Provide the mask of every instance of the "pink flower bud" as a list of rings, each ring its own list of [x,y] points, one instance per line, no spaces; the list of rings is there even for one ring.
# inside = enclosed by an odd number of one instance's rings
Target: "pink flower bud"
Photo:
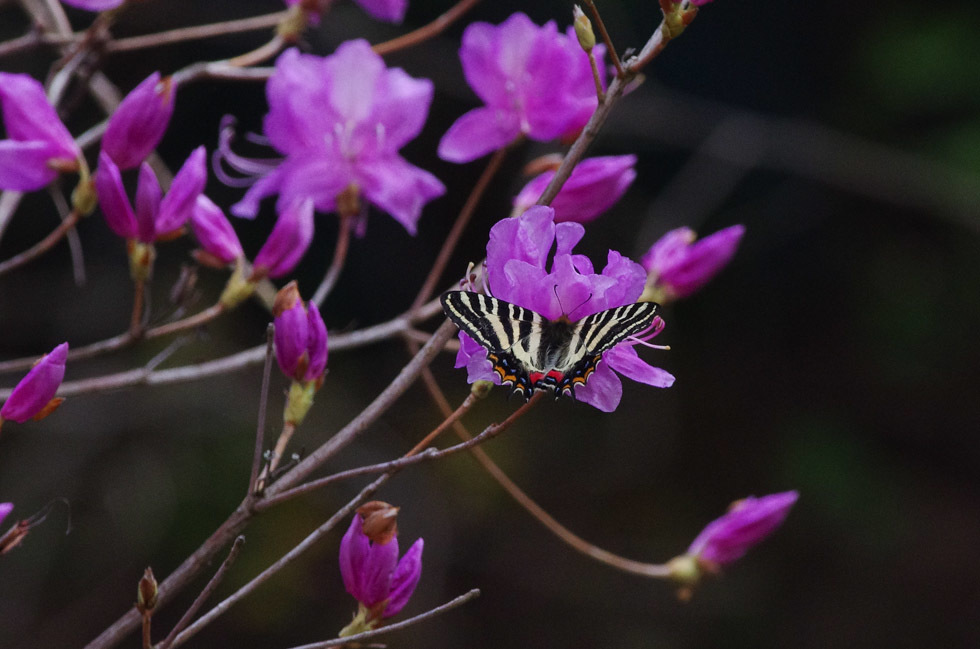
[[[570,176],[550,205],[555,211],[555,222],[573,221],[583,223],[591,221],[614,205],[628,188],[636,177],[634,169],[636,157],[631,155],[590,158],[582,161],[575,167]],[[555,170],[548,170],[530,181],[514,199],[514,211],[519,215],[535,204],[555,175]]]
[[[206,154],[204,146],[198,146],[190,155],[176,174],[169,190],[160,203],[159,212],[155,220],[156,237],[167,235],[183,227],[190,217],[197,201],[197,197],[203,192],[207,178]]]
[[[799,494],[795,491],[788,491],[757,498],[749,497],[733,503],[728,513],[712,522],[698,535],[687,551],[687,555],[714,565],[722,565],[738,559],[744,555],[748,549],[757,544],[774,532],[782,523],[797,500]]]
[[[0,106],[8,139],[0,141],[0,188],[18,191],[33,191],[44,187],[54,180],[60,172],[77,169],[81,151],[47,99],[42,85],[30,76],[22,74],[0,73]]]
[[[160,141],[167,127],[174,108],[174,90],[169,77],[162,81],[159,72],[154,72],[125,97],[110,119],[102,141],[102,149],[122,169],[135,168],[153,151]]]
[[[198,196],[195,206],[191,214],[191,226],[205,253],[222,265],[226,266],[243,256],[243,249],[232,225],[219,207],[203,194]]]
[[[37,363],[12,391],[10,396],[0,409],[0,421],[9,420],[22,423],[31,418],[42,418],[51,412],[61,401],[55,400],[54,396],[64,377],[68,346],[67,342],[59,345],[40,359]]]
[[[107,224],[113,232],[119,236],[128,240],[139,238],[139,229],[135,214],[127,197],[119,169],[108,155],[104,151],[100,153],[99,164],[94,180],[95,187],[99,202]]]
[[[280,213],[277,223],[266,242],[257,255],[254,262],[255,274],[259,276],[263,274],[273,278],[277,278],[287,274],[297,265],[311,243],[314,231],[313,210],[313,202],[309,199],[296,203]]]
[[[743,225],[735,225],[719,231],[694,243],[697,235],[688,228],[678,228],[667,233],[653,245],[640,262],[648,273],[647,288],[658,295],[650,297],[657,302],[686,297],[700,289],[724,267],[733,257],[745,230]]]
[[[424,542],[419,538],[399,561],[398,556],[399,549],[397,533],[370,537],[365,531],[368,521],[359,510],[341,541],[339,560],[343,580],[346,590],[376,619],[394,616],[405,607],[420,578],[422,566],[421,558]],[[388,504],[389,511],[398,512]],[[376,512],[368,516],[378,516]]]
[[[327,331],[315,304],[305,305],[300,297],[296,282],[292,281],[277,293],[273,310],[275,317],[275,348],[278,364],[285,375],[299,382],[308,382],[320,379],[325,371],[328,353],[327,344]]]

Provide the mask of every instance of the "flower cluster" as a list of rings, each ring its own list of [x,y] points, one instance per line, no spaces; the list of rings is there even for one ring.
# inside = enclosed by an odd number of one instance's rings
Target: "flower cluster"
[[[444,193],[444,185],[431,174],[405,161],[397,151],[422,131],[434,88],[428,79],[414,79],[398,68],[389,69],[366,41],[358,40],[343,42],[331,56],[319,57],[288,50],[279,57],[266,91],[270,110],[264,121],[264,132],[273,147],[287,157],[279,164],[269,169],[231,210],[236,216],[255,217],[261,198],[277,193],[279,212],[310,199],[317,210],[327,212],[339,210],[341,197],[358,196],[389,214],[413,234],[424,204]],[[234,166],[234,158],[226,158]]]
[[[554,209],[536,205],[517,218],[504,219],[492,227],[487,248],[487,285],[493,296],[536,312],[553,321],[564,316],[574,321],[600,311],[636,302],[642,292],[645,274],[641,266],[615,251],[609,251],[606,266],[597,274],[590,260],[583,255],[573,254],[573,249],[584,235],[584,226],[575,222],[555,223]],[[675,378],[664,370],[649,365],[640,359],[629,340],[603,353],[603,361],[585,384],[576,388],[575,397],[607,413],[616,409],[622,396],[622,385],[616,371],[634,380],[658,387],[670,387]],[[467,367],[469,381],[490,380],[499,383],[499,377],[486,357],[486,350],[461,331],[456,367]],[[547,263],[554,247],[553,261]]]
[[[440,142],[438,153],[445,160],[459,163],[468,162],[509,144],[522,135],[541,142],[570,135],[581,129],[597,106],[596,90],[589,61],[571,27],[567,35],[559,32],[553,21],[539,27],[524,13],[515,13],[498,26],[480,22],[470,24],[463,33],[460,57],[467,82],[485,105],[467,112],[452,125]],[[596,58],[601,60],[605,48],[596,46]]]
[[[415,589],[421,576],[424,539],[418,538],[400,559],[396,520],[398,509],[380,501],[372,501],[359,508],[341,542],[339,559],[342,578],[346,589],[359,603],[359,611],[353,622],[340,632],[341,637],[372,629],[384,619],[394,616],[404,608]]]

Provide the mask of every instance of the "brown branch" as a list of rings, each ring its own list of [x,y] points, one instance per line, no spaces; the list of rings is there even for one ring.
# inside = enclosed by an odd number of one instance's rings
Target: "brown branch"
[[[30,262],[44,254],[65,237],[70,230],[75,227],[81,218],[81,214],[76,210],[72,210],[55,229],[37,244],[25,251],[5,261],[0,264],[0,277]]]
[[[584,0],[591,13],[596,24],[617,72],[616,77],[622,77],[625,73],[621,61],[619,57],[597,8],[593,0]]]
[[[271,374],[271,370],[273,363],[274,337],[275,325],[269,322],[266,333],[265,357],[257,423],[256,437],[253,454],[253,459],[248,486],[247,494],[255,494],[263,452],[265,433],[266,414],[268,399]]]
[[[204,603],[214,592],[237,557],[245,540],[245,536],[238,536],[233,543],[228,555],[212,578],[163,641],[158,645],[158,649],[169,649],[180,632],[185,629]]]
[[[505,147],[494,152],[470,193],[445,240],[422,287],[416,297],[410,310],[414,310],[420,307],[430,297],[446,266],[462,234],[470,220],[491,181],[499,169],[509,149]]]
[[[289,13],[288,9],[270,14],[204,25],[200,25],[176,29],[134,37],[120,39],[106,43],[106,51],[110,53],[121,52],[173,44],[184,41],[210,38],[275,27]]]
[[[462,0],[431,22],[426,25],[394,39],[374,45],[373,50],[381,56],[419,44],[439,34],[460,18],[477,4],[480,0]]]
[[[479,589],[473,589],[463,595],[459,596],[448,602],[425,613],[413,617],[400,622],[386,625],[378,629],[353,635],[321,642],[292,647],[291,649],[326,649],[330,647],[342,646],[350,643],[354,646],[358,643],[394,631],[403,629],[451,610],[476,598],[481,594]]]

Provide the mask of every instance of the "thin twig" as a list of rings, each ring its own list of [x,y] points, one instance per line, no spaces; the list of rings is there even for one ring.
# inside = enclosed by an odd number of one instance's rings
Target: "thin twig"
[[[462,0],[431,22],[402,36],[374,45],[373,50],[381,56],[419,44],[439,34],[460,18],[477,4],[480,0]]]
[[[307,550],[328,533],[342,520],[349,516],[361,504],[390,479],[392,474],[384,474],[364,488],[360,493],[292,549],[269,567],[210,610],[177,636],[171,645],[173,649],[180,646],[225,612],[233,605],[255,590],[275,574],[298,558]]]
[[[0,43],[0,57],[7,56],[18,53],[22,51],[29,50],[41,45],[51,45],[60,46],[72,43],[76,37],[74,36],[62,36],[44,33],[35,29],[19,37]]]
[[[589,9],[598,28],[617,73],[617,77],[624,77],[624,70],[616,49],[609,35],[598,10],[593,0],[583,0]]]
[[[274,348],[274,333],[275,327],[273,323],[269,323],[266,333],[266,350],[259,406],[255,444],[247,494],[252,495],[255,491],[263,454],[266,416]]]
[[[313,295],[312,301],[321,307],[326,299],[335,285],[344,266],[349,248],[351,233],[351,217],[343,215],[339,217],[340,224],[332,260],[323,279]]]
[[[448,602],[427,612],[400,622],[387,625],[378,629],[322,642],[296,646],[289,649],[323,649],[353,643],[357,643],[394,631],[403,629],[456,608],[478,597],[481,593],[479,589],[473,589],[463,595],[459,596]]]
[[[37,244],[25,251],[14,256],[0,264],[0,276],[12,271],[43,255],[62,239],[79,221],[82,215],[76,210],[72,210],[55,229]]]
[[[665,578],[669,576],[669,570],[666,565],[641,562],[622,557],[597,546],[576,535],[562,525],[518,487],[481,447],[474,445],[467,449],[499,485],[537,520],[569,546],[591,558],[626,572],[652,578]],[[446,413],[451,407],[428,368],[422,372],[423,382],[433,400],[442,412]],[[461,422],[455,420],[453,427],[458,436],[466,443],[471,442],[483,434],[473,437]],[[543,396],[544,392],[538,392],[535,397]]]
[[[169,649],[177,636],[187,626],[203,605],[216,589],[223,579],[226,573],[236,559],[245,541],[245,536],[238,536],[233,543],[228,555],[212,578],[163,641],[159,644],[157,649]]]
[[[178,43],[183,41],[210,38],[269,28],[277,25],[289,13],[288,9],[270,14],[222,22],[175,29],[141,36],[119,39],[106,44],[106,51],[112,53],[163,46]]]
[[[431,295],[440,279],[445,268],[462,234],[470,220],[492,179],[500,168],[509,148],[505,147],[494,152],[470,193],[445,240],[422,287],[416,297],[410,310],[414,310],[420,307]]]

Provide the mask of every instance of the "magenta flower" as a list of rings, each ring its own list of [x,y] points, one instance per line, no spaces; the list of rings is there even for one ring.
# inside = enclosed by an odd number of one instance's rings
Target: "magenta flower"
[[[470,24],[464,31],[460,56],[466,80],[485,105],[467,112],[452,125],[439,144],[438,155],[445,160],[459,163],[468,162],[507,145],[523,134],[534,140],[547,141],[574,133],[583,127],[597,106],[596,90],[587,54],[582,50],[573,31],[566,35],[559,32],[553,21],[538,27],[524,13],[516,13],[498,26],[480,22]],[[602,59],[604,48],[598,45],[593,51],[598,60]]]
[[[744,226],[737,225],[728,227],[700,240],[695,243],[696,235],[691,229],[684,227],[670,231],[658,240],[640,261],[648,272],[647,291],[644,296],[655,301],[664,302],[689,296],[701,288],[723,268],[733,257],[745,230]]]
[[[8,516],[13,509],[14,506],[13,503],[8,502],[6,503],[0,503],[0,524]]]
[[[125,97],[109,120],[102,142],[102,149],[120,169],[136,168],[158,145],[168,125],[173,112],[175,90],[169,77],[161,81],[160,73],[154,72]]]
[[[195,205],[191,212],[190,220],[193,232],[203,248],[199,254],[195,254],[198,261],[216,267],[226,266],[244,256],[243,249],[232,225],[219,207],[202,193],[197,198]]]
[[[383,21],[398,24],[402,22],[407,8],[408,0],[354,0],[365,11],[374,18]],[[319,24],[320,16],[332,2],[332,0],[285,0],[286,6],[302,5],[307,11],[311,24]]]
[[[590,158],[583,160],[575,167],[570,176],[550,205],[555,211],[555,222],[573,221],[583,223],[591,221],[607,210],[620,199],[636,177],[634,169],[636,157],[631,155]],[[531,180],[514,199],[514,212],[520,214],[535,204],[555,175],[555,169],[543,173]]]
[[[10,396],[0,409],[0,424],[6,420],[22,423],[32,418],[43,418],[62,402],[54,396],[64,377],[68,348],[68,343],[66,342],[57,346],[49,353],[42,357],[12,391]]]
[[[314,234],[313,211],[313,202],[307,199],[280,212],[277,222],[267,240],[255,258],[253,277],[258,278],[266,276],[277,278],[287,274],[297,265],[310,245]]]
[[[492,296],[532,310],[553,321],[563,315],[574,321],[603,310],[636,302],[643,290],[644,272],[640,265],[614,251],[609,251],[606,265],[601,273],[595,273],[591,261],[583,255],[573,254],[572,250],[584,234],[584,226],[575,222],[554,223],[554,209],[536,205],[519,217],[503,219],[492,227],[487,248],[487,283]],[[658,387],[670,387],[675,378],[664,370],[649,365],[639,357],[633,347],[634,342],[626,341],[603,354],[603,360],[586,384],[575,388],[575,397],[605,412],[611,412],[617,407],[622,395],[622,385],[616,372],[634,380]],[[499,384],[499,377],[486,357],[486,350],[461,331],[456,367],[467,367],[469,382],[489,380]],[[554,255],[549,271],[548,260],[554,247]]]
[[[338,209],[338,197],[352,192],[389,214],[413,234],[424,203],[444,193],[445,187],[433,175],[405,161],[397,151],[422,131],[434,89],[430,80],[410,78],[402,69],[389,69],[365,40],[342,43],[333,55],[323,58],[288,50],[280,56],[266,89],[270,110],[264,121],[264,131],[273,147],[287,157],[279,165],[270,168],[231,210],[236,216],[255,217],[261,198],[277,193],[280,213],[285,207],[311,199],[317,210],[328,212]],[[255,169],[254,163],[226,155],[228,163],[242,171]]]
[[[95,187],[107,223],[116,234],[127,239],[149,244],[182,228],[191,215],[204,188],[207,175],[204,146],[195,149],[175,176],[169,191],[164,196],[154,173],[148,164],[141,164],[136,197],[136,208],[135,213],[126,195],[119,169],[105,151],[100,152],[99,167],[95,177]]]
[[[774,532],[782,523],[797,500],[799,495],[797,491],[788,491],[758,498],[748,497],[734,503],[726,514],[710,523],[696,538],[688,549],[687,555],[714,565],[723,565],[739,559],[753,546],[757,544]]]
[[[105,11],[116,8],[122,5],[125,0],[62,0],[64,4],[88,11],[98,12]]]
[[[297,382],[321,381],[326,367],[328,354],[328,341],[326,328],[315,303],[304,304],[300,297],[296,282],[294,280],[278,292],[274,306],[275,324],[274,342],[277,361],[283,373]]]
[[[81,153],[73,138],[47,99],[42,85],[30,76],[22,74],[0,73],[0,106],[3,112],[3,120],[8,139],[0,141],[0,188],[18,191],[33,191],[44,187],[54,180],[60,172],[77,170]]]
[[[341,540],[339,559],[342,577],[346,590],[362,605],[369,626],[372,621],[394,616],[405,607],[421,576],[422,564],[423,539],[416,540],[402,558],[398,559],[399,548],[396,530],[385,528],[378,534],[367,526],[375,527],[375,511],[366,515],[361,512],[375,503],[367,503],[354,517],[348,530]],[[381,512],[398,512],[389,505],[377,503],[389,508]]]

